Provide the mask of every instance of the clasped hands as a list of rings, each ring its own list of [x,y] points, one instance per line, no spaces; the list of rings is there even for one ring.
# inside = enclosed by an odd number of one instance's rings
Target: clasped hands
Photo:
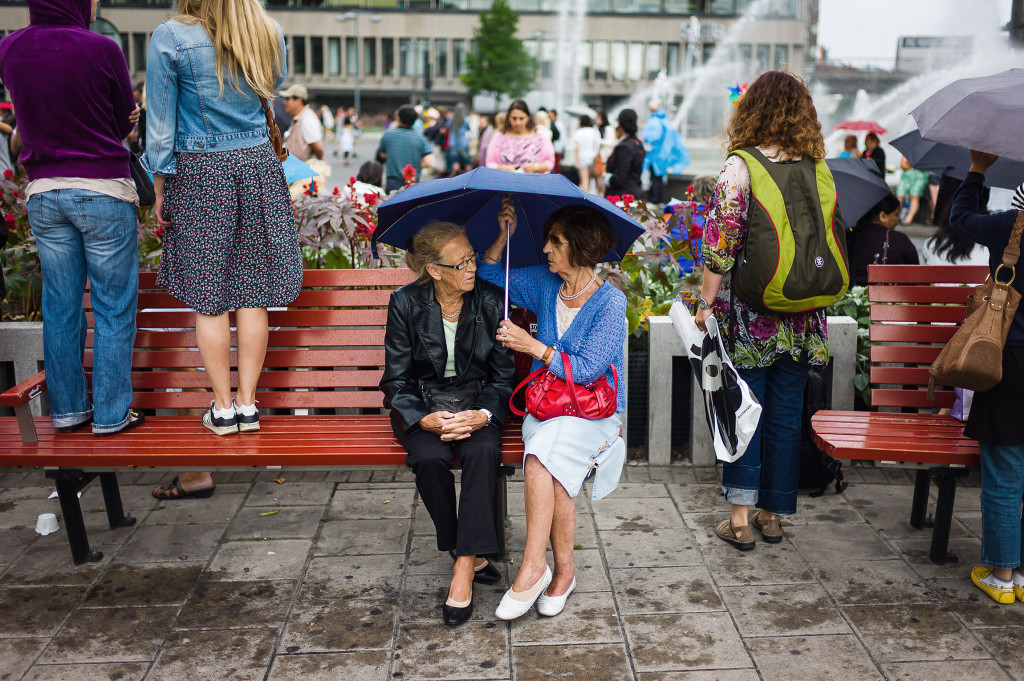
[[[420,427],[429,432],[439,435],[442,441],[455,441],[468,438],[473,432],[487,425],[487,417],[484,412],[477,410],[467,410],[456,413],[442,411],[434,412],[423,417],[419,422]]]

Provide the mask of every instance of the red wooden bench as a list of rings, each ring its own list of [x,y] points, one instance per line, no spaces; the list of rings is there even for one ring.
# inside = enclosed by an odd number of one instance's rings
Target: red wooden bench
[[[938,408],[950,408],[955,400],[952,388],[937,386],[934,400],[927,400],[928,368],[964,319],[968,294],[988,276],[988,267],[966,266],[874,265],[869,266],[871,393],[872,408],[887,411],[821,411],[811,418],[815,442],[823,451],[836,458],[899,462],[917,469],[910,523],[918,530],[928,524],[926,516],[931,480],[936,482],[938,493],[929,558],[935,563],[956,562],[956,556],[948,552],[948,539],[952,520],[957,478],[966,474],[966,467],[980,464],[978,443],[963,436],[963,424],[950,416],[932,413]]]
[[[43,372],[0,395],[0,404],[16,409],[17,418],[0,418],[0,465],[45,468],[47,477],[54,479],[75,564],[99,560],[103,554],[90,550],[77,493],[98,475],[111,529],[136,522],[123,513],[116,472],[144,469],[198,470],[317,469],[339,466],[404,465],[405,453],[392,432],[378,383],[383,371],[385,326],[390,292],[414,278],[407,269],[370,270],[306,270],[301,295],[287,310],[270,311],[269,346],[257,396],[261,410],[261,431],[218,438],[203,427],[199,416],[148,414],[144,426],[110,437],[94,437],[88,428],[69,434],[55,432],[48,417],[31,417],[28,402],[46,390]],[[132,376],[134,391],[133,406],[146,410],[208,408],[211,397],[196,346],[193,313],[155,285],[154,274],[141,274]],[[503,475],[498,488],[495,521],[503,545],[506,504],[505,481],[523,457],[520,421],[509,422],[503,436]],[[85,302],[90,328],[87,344],[91,349],[93,319],[87,293]],[[85,365],[91,368],[92,354],[87,348]]]

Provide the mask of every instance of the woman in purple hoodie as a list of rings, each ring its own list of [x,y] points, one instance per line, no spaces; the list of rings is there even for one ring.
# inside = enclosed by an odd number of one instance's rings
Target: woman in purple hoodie
[[[142,424],[143,414],[130,408],[132,397],[131,370],[138,283],[138,258],[136,220],[137,193],[129,169],[129,152],[122,142],[133,128],[138,115],[126,61],[120,47],[110,39],[87,30],[95,15],[96,0],[28,0],[30,25],[0,40],[0,75],[16,107],[23,146],[20,158],[30,180],[26,190],[30,227],[36,239],[43,276],[42,308],[46,380],[52,423],[60,431],[71,431],[90,422],[95,435],[108,435]],[[87,322],[82,306],[86,276],[90,281],[95,320],[93,367],[93,403],[89,398],[83,363]]]

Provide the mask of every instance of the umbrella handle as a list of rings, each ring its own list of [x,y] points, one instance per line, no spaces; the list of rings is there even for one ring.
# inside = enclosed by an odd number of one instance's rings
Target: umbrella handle
[[[510,240],[510,234],[506,239],[505,268],[504,304],[504,315],[503,319],[509,319],[509,286]]]

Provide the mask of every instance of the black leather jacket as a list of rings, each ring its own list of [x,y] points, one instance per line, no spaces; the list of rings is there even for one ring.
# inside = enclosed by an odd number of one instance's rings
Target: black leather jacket
[[[433,280],[425,284],[411,283],[393,292],[390,298],[385,339],[386,364],[380,387],[385,396],[384,405],[392,410],[392,415],[407,432],[418,426],[419,420],[430,413],[421,392],[421,383],[433,384],[442,381],[447,357],[440,307],[435,298]],[[502,316],[503,294],[500,288],[478,279],[473,290],[464,294],[462,316],[458,324],[455,341],[455,369],[462,382],[479,381],[484,383],[474,409],[487,408],[492,414],[499,427],[506,417],[515,374],[513,352],[501,346],[494,338]]]

